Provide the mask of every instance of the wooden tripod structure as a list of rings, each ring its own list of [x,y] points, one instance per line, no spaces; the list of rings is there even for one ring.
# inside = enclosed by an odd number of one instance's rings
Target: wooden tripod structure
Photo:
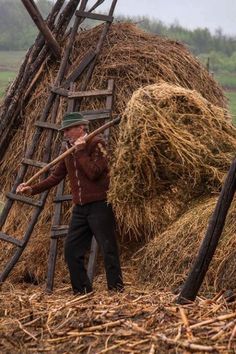
[[[35,131],[31,143],[27,149],[16,179],[11,191],[6,194],[7,200],[0,216],[0,230],[2,229],[7,220],[10,210],[16,201],[24,204],[31,205],[34,209],[23,237],[17,238],[0,231],[0,236],[0,240],[13,244],[16,249],[13,255],[0,275],[0,283],[4,282],[18,261],[26,247],[45,204],[48,194],[48,190],[41,194],[39,200],[16,194],[16,188],[23,181],[29,166],[41,168],[51,160],[51,148],[54,137],[59,127],[56,123],[56,118],[61,96],[68,98],[67,111],[79,110],[83,98],[98,97],[104,96],[106,103],[104,109],[89,111],[81,112],[89,121],[107,121],[112,119],[112,114],[114,91],[114,80],[108,80],[108,85],[106,90],[85,91],[90,81],[105,39],[113,20],[113,15],[117,0],[112,0],[108,15],[95,14],[94,10],[106,0],[98,0],[87,12],[86,7],[89,0],[70,0],[61,13],[56,26],[54,22],[64,3],[64,0],[57,0],[47,21],[44,21],[33,0],[22,0],[22,2],[41,32],[36,41],[35,46],[30,49],[16,81],[6,98],[9,108],[4,111],[5,115],[1,120],[0,129],[3,134],[0,140],[0,151],[5,150],[9,134],[10,128],[14,123],[14,119],[19,111],[16,105],[21,99],[25,100],[37,79],[33,74],[36,67],[39,73],[45,64],[44,58],[51,54],[60,62],[60,66],[43,111],[39,120],[35,122]],[[86,17],[105,22],[95,49],[88,52],[82,59],[79,65],[71,74],[67,75],[70,64],[69,58],[79,27]],[[58,185],[55,201],[55,207],[51,231],[51,241],[48,264],[47,284],[46,288],[50,293],[53,289],[54,274],[57,254],[58,239],[66,235],[68,229],[67,225],[61,225],[62,203],[71,200],[71,195],[64,195],[65,182],[63,181]],[[56,37],[64,33],[74,13],[75,19],[68,42],[63,54]],[[34,160],[34,153],[44,130],[47,130],[47,137],[45,143],[45,152],[42,161]],[[92,281],[97,253],[97,245],[93,239],[88,268],[88,275]],[[82,74],[84,79],[80,86],[80,91],[75,91],[75,81],[81,80]],[[109,129],[103,133],[107,142],[109,138]],[[29,75],[26,69],[30,61],[31,65]],[[19,94],[23,88],[25,92],[23,99]],[[9,116],[16,110],[9,123]],[[16,96],[12,101],[13,91]],[[51,114],[50,122],[47,120]],[[75,10],[79,4],[79,10]],[[33,64],[32,59],[36,60]]]

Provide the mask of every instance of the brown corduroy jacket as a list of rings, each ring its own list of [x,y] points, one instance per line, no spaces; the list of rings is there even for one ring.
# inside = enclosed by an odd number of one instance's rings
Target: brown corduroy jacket
[[[108,165],[106,149],[104,140],[100,137],[96,136],[88,142],[83,150],[77,151],[69,155],[57,165],[55,169],[50,176],[41,182],[32,186],[32,195],[40,193],[57,185],[68,173],[72,194],[73,203],[82,205],[96,201],[105,200],[107,196],[107,191],[109,186]]]

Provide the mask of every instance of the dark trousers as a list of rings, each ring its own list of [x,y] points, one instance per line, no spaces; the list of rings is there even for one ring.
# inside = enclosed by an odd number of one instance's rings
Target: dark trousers
[[[115,234],[115,222],[112,207],[105,202],[107,201],[99,201],[83,205],[75,205],[73,209],[72,216],[67,237],[65,243],[65,259],[69,269],[71,282],[74,293],[84,293],[92,291],[92,286],[87,275],[87,273],[84,262],[86,252],[90,249],[93,234],[100,248],[104,260],[108,289],[113,290],[123,290],[123,284],[119,257],[117,244]]]

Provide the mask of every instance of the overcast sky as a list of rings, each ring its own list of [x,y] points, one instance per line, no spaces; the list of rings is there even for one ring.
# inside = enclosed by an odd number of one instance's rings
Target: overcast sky
[[[177,22],[184,27],[192,29],[199,27],[203,28],[208,27],[213,33],[217,28],[221,28],[224,34],[236,36],[236,0],[118,0],[116,8],[115,15],[123,14],[124,15],[144,15],[161,20],[166,24]],[[105,10],[110,2],[111,1],[105,0],[104,4],[98,8],[100,11]],[[93,3],[96,1],[89,1],[89,3]]]

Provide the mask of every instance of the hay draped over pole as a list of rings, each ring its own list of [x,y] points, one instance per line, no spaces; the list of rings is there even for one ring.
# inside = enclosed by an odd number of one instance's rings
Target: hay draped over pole
[[[162,83],[141,88],[134,93],[125,110],[120,127],[117,145],[114,155],[114,162],[111,174],[111,185],[109,195],[109,200],[113,205],[118,219],[125,231],[132,230],[139,234],[145,233],[147,237],[162,229],[168,219],[173,220],[185,205],[187,201],[213,190],[217,190],[232,160],[236,146],[236,130],[226,119],[227,113],[224,109],[212,105],[197,92],[163,82]],[[168,207],[172,208],[172,215],[168,214]]]

